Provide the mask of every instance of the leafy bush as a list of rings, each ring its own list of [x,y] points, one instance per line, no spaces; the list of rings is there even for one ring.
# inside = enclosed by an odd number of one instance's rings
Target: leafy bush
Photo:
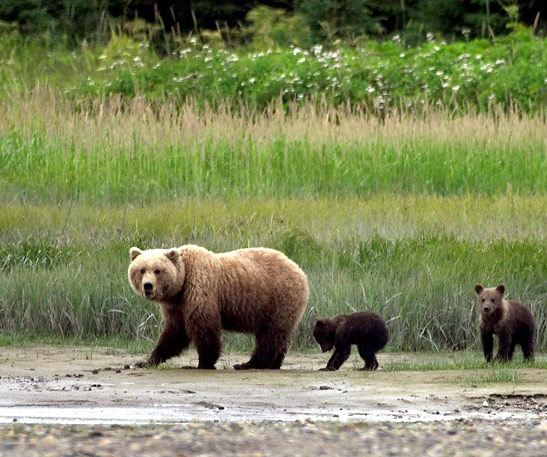
[[[126,56],[99,66],[98,71],[70,89],[77,96],[118,94],[128,98],[141,95],[153,100],[168,98],[183,102],[189,99],[196,99],[214,106],[219,103],[240,104],[262,108],[275,101],[296,102],[312,99],[323,100],[335,105],[350,103],[380,114],[389,110],[418,111],[424,106],[437,106],[462,112],[470,109],[486,110],[499,105],[507,109],[514,107],[535,112],[547,103],[547,39],[533,39],[528,30],[520,31],[491,43],[483,39],[448,44],[434,39],[418,47],[406,48],[397,39],[386,42],[369,42],[359,49],[343,48],[333,51],[318,45],[307,50],[296,47],[259,52],[231,51],[198,44],[195,40],[168,59],[161,60],[152,54]]]

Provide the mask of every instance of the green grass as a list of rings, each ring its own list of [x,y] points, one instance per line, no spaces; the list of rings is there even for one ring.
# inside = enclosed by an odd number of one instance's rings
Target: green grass
[[[229,84],[216,73],[232,56],[227,52],[193,49],[184,57],[163,61],[145,47],[129,42],[103,49],[81,49],[73,53],[0,39],[0,331],[3,335],[74,340],[120,339],[146,345],[153,344],[162,326],[157,308],[132,294],[126,278],[129,246],[163,247],[195,243],[218,252],[249,246],[267,246],[282,250],[304,268],[310,280],[311,299],[294,343],[299,350],[315,346],[310,336],[313,318],[369,308],[383,313],[391,330],[390,350],[451,350],[478,347],[473,285],[505,283],[511,298],[520,299],[530,307],[538,324],[538,347],[547,348],[547,153],[545,134],[543,68],[545,40],[510,37],[491,46],[486,41],[449,45],[434,43],[406,51],[391,43],[338,52],[336,57],[321,49],[307,54],[288,49],[263,56],[240,53],[236,64],[237,81]],[[289,71],[312,85],[300,101],[297,90],[283,93]],[[379,93],[385,90],[391,104],[409,100],[412,106],[392,111],[379,107]],[[336,72],[349,86],[337,86],[321,102],[317,96]],[[227,349],[247,349],[251,344],[249,337],[234,335],[226,337]],[[490,90],[501,104],[481,113]],[[254,73],[264,75],[259,84],[239,86]],[[259,92],[276,77],[280,81],[270,92]],[[451,92],[443,93],[442,82],[449,83]],[[194,74],[183,83],[172,79]],[[400,78],[401,67],[409,77]]]
[[[0,102],[4,115],[0,121],[0,201],[55,203],[85,202],[121,204],[183,199],[189,196],[216,197],[238,197],[249,196],[311,198],[322,196],[372,196],[382,193],[406,195],[498,195],[510,193],[531,195],[547,193],[547,155],[543,133],[547,128],[547,121],[541,116],[506,116],[468,115],[453,120],[447,112],[430,112],[425,118],[407,117],[389,117],[383,121],[340,110],[314,111],[310,105],[292,114],[272,113],[256,116],[251,113],[201,113],[193,104],[180,107],[167,103],[158,108],[138,100],[126,105],[102,103],[74,112],[74,106],[60,94],[38,90],[31,96],[19,98],[17,93]]]
[[[489,370],[488,373],[477,373],[476,376],[484,377],[483,382],[487,382],[488,377],[509,372],[514,373],[517,369],[534,367],[535,368],[547,368],[547,360],[544,355],[538,354],[536,358],[535,362],[525,362],[522,358],[521,354],[515,353],[514,361],[508,362],[497,362],[487,363],[484,358],[482,352],[474,351],[459,351],[457,352],[425,354],[417,359],[410,356],[408,358],[403,356],[400,360],[389,362],[382,364],[383,371],[432,371],[455,370]],[[477,382],[481,382],[479,378],[475,379],[475,374],[473,378]]]
[[[478,282],[489,284],[505,283],[511,298],[520,299],[531,308],[539,328],[538,347],[546,348],[547,316],[544,303],[547,293],[545,219],[547,200],[542,197],[413,197],[381,196],[373,199],[264,200],[256,199],[211,200],[196,198],[177,203],[118,207],[80,205],[36,206],[15,204],[1,205],[0,246],[0,290],[0,331],[7,334],[50,335],[74,338],[105,338],[116,334],[122,339],[153,342],[161,328],[161,319],[155,306],[135,296],[127,283],[128,250],[133,244],[143,248],[196,243],[218,252],[246,246],[267,246],[280,249],[300,264],[308,275],[311,288],[310,302],[295,340],[296,348],[314,347],[310,334],[314,318],[362,309],[380,311],[389,323],[392,350],[448,350],[477,347],[478,316],[475,307],[474,285]],[[233,335],[225,340],[229,349],[247,349],[252,342],[248,337]],[[489,216],[492,212],[504,224],[494,224]]]

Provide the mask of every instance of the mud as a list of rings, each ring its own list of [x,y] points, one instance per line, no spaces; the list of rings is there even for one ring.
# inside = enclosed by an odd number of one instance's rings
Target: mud
[[[356,370],[357,361],[346,363],[339,372],[322,372],[317,370],[326,364],[328,354],[289,354],[282,371],[235,371],[230,366],[246,361],[247,356],[242,354],[230,355],[220,360],[215,371],[179,367],[198,365],[195,353],[176,359],[159,369],[141,369],[134,366],[142,357],[96,348],[68,347],[25,347],[21,348],[2,348],[0,358],[0,423],[99,424],[172,424],[196,422],[290,422],[307,420],[347,422],[423,422],[484,419],[493,420],[547,420],[547,371],[534,367],[518,369],[518,382],[469,384],[469,377],[484,370],[416,371],[385,371],[367,372]],[[397,360],[414,360],[428,355],[379,354],[380,365]]]

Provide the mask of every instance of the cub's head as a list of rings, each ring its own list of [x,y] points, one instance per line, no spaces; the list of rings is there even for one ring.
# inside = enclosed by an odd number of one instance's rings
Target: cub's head
[[[494,288],[486,288],[479,284],[475,286],[475,290],[478,295],[478,304],[480,309],[483,316],[488,316],[492,314],[497,308],[501,307],[505,290],[505,286],[502,284]]]
[[[336,326],[332,319],[317,319],[314,324],[313,335],[315,339],[319,344],[321,346],[322,352],[327,352],[332,350],[335,342]]]
[[[176,248],[170,249],[154,249],[142,251],[135,247],[130,248],[130,258],[131,262],[128,271],[128,279],[134,291],[139,295],[147,299],[157,301],[161,301],[177,294],[182,288],[184,284],[185,272],[180,250]]]

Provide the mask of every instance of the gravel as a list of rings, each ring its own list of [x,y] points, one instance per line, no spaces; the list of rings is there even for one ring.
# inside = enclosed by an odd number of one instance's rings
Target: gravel
[[[354,423],[342,424],[333,422],[249,423],[197,423],[163,426],[101,426],[33,425],[16,424],[0,427],[0,455],[4,457],[95,456],[99,457],[143,455],[160,457],[207,456],[274,456],[278,457],[317,456],[350,456],[363,455],[386,456],[493,456],[498,457],[523,455],[530,457],[547,455],[547,417],[534,420],[502,421],[488,421],[466,420],[428,423]]]

